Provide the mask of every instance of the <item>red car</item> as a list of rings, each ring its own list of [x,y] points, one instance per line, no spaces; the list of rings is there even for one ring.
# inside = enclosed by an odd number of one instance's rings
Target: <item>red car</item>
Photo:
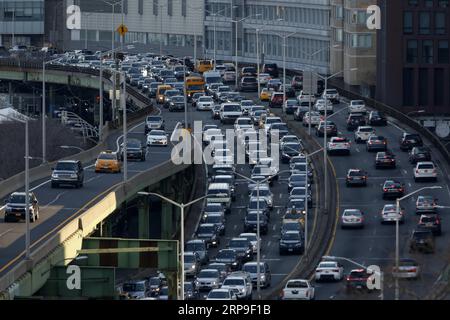
[[[282,107],[282,106],[284,102],[284,97],[283,93],[279,92],[276,92],[272,94],[269,104],[269,107]]]
[[[349,293],[356,289],[363,290],[369,290],[368,286],[367,285],[367,281],[370,276],[370,274],[364,269],[354,269],[349,273],[345,279],[347,292]]]

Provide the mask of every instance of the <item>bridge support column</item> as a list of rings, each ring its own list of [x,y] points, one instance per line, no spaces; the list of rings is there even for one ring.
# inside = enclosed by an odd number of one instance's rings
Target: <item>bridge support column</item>
[[[174,228],[174,206],[166,201],[162,201],[161,216],[161,239],[170,239],[172,235]],[[169,179],[165,179],[167,180],[162,181],[160,185],[161,185],[161,191],[166,197],[174,199],[174,195],[172,191],[173,191]]]
[[[169,298],[173,300],[175,300],[177,299],[178,281],[177,273],[175,272],[166,272],[165,275],[167,280],[167,284],[169,288]]]
[[[139,239],[149,239],[150,237],[150,232],[149,227],[150,223],[149,202],[147,197],[141,197],[138,203],[138,235]]]

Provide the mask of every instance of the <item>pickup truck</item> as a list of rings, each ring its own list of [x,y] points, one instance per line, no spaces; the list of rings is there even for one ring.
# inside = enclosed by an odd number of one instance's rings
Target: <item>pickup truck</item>
[[[282,297],[281,295],[282,300],[314,300],[315,296],[315,288],[311,285],[310,281],[302,279],[293,279],[288,281],[282,291]]]

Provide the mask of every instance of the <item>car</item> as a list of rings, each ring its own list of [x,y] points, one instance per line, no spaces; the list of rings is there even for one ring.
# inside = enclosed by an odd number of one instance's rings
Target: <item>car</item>
[[[206,300],[237,300],[237,298],[235,293],[233,290],[229,289],[219,288],[221,289],[214,289],[209,292],[207,297]]]
[[[220,119],[221,123],[225,124],[228,123],[233,123],[235,122],[237,118],[242,117],[242,109],[239,103],[223,103],[222,105],[221,103],[220,115]]]
[[[288,231],[302,231],[302,224],[296,221],[287,221],[283,223],[282,224],[280,230],[280,235]]]
[[[257,252],[257,248],[258,242],[257,234],[256,233],[252,233],[244,232],[239,235],[239,238],[246,238],[251,243],[253,250],[254,254],[258,253]],[[261,242],[261,239],[260,240]]]
[[[412,253],[419,252],[430,253],[434,253],[435,249],[435,240],[432,231],[426,229],[418,228],[413,230],[410,237],[409,242],[409,252]]]
[[[149,116],[146,118],[145,129],[145,134],[147,134],[152,130],[164,130],[165,126],[165,122],[163,118],[160,116]]]
[[[421,270],[419,263],[415,260],[410,258],[401,258],[400,260],[399,258],[399,263],[398,272],[396,267],[395,265],[392,269],[392,275],[396,278],[411,279],[415,279],[419,278]]]
[[[160,294],[158,296],[158,300],[169,300],[169,287],[167,286],[163,286],[160,291]]]
[[[195,282],[195,288],[200,291],[209,291],[213,289],[217,289],[220,287],[221,283],[221,277],[220,272],[216,269],[202,269],[197,275]]]
[[[217,247],[220,243],[220,238],[218,234],[218,231],[215,224],[209,223],[203,223],[198,226],[198,227],[195,233],[196,237],[199,239],[205,240],[207,247]]]
[[[288,99],[284,102],[283,107],[283,112],[286,114],[294,114],[294,113],[299,107],[298,103],[296,99]]]
[[[212,262],[213,263],[209,263],[206,267],[206,269],[214,269],[219,271],[221,283],[226,277],[226,276],[232,272],[230,266],[224,263]]]
[[[148,286],[147,281],[143,280],[139,280],[135,281],[128,281],[122,284],[122,292],[127,294],[130,298],[131,299],[142,299],[147,297],[148,295]]]
[[[305,186],[301,186],[303,187],[293,187],[289,195],[289,200],[292,200],[300,198],[303,199],[307,198],[308,203],[308,207],[311,208],[312,206],[312,199],[311,190]]]
[[[383,185],[382,189],[383,193],[383,199],[394,198],[399,198],[403,196],[405,192],[405,189],[404,184],[399,182],[400,181],[392,180],[386,180]]]
[[[425,230],[429,230],[434,234],[432,235],[438,236],[442,234],[441,221],[439,214],[435,213],[430,213],[426,214],[422,214],[420,217],[418,224],[418,228]]]
[[[126,143],[126,150],[127,160],[136,160],[145,161],[146,159],[146,150],[147,152],[145,145],[138,139],[128,139]],[[124,154],[125,150],[123,142],[120,146],[120,157],[121,161],[124,161]]]
[[[366,119],[363,113],[352,113],[347,117],[346,127],[348,131],[352,131],[356,130],[359,126],[365,126],[366,124]]]
[[[324,137],[326,130],[327,136],[328,137],[332,137],[337,136],[338,132],[336,124],[334,122],[330,121],[320,121],[319,125],[316,128],[316,136],[320,137]]]
[[[257,187],[255,182],[257,181],[253,179],[253,177],[260,176],[264,177],[265,181],[266,182],[270,185],[273,185],[273,181],[276,180],[273,176],[273,170],[265,165],[255,165],[252,170],[252,177],[251,179],[256,181],[248,184],[250,190],[252,184],[253,184],[252,188]]]
[[[321,261],[315,270],[315,281],[317,282],[325,280],[329,280],[338,281],[342,280],[344,276],[344,269],[342,265],[338,262],[336,261]]]
[[[205,132],[204,130],[202,139],[204,144],[210,144],[212,140],[219,141],[223,141],[226,139],[216,139],[212,137],[223,137],[223,135],[222,130],[216,127],[214,128],[208,128]]]
[[[255,67],[243,67],[241,70],[240,77],[250,76],[252,77],[256,77],[257,75],[257,71]]]
[[[364,228],[364,215],[362,211],[358,209],[345,209],[342,214],[341,219],[341,227],[342,229],[349,228]]]
[[[120,173],[121,171],[121,164],[120,164],[118,156],[116,152],[108,151],[104,151],[99,154],[95,163],[95,171],[96,173],[103,172]]]
[[[395,155],[388,151],[384,151],[386,152],[377,152],[375,159],[375,167],[376,169],[383,168],[396,168],[396,160]]]
[[[356,112],[366,112],[366,106],[364,101],[362,100],[351,100],[349,104],[348,109],[349,113]]]
[[[226,83],[234,83],[236,80],[236,72],[234,71],[225,71],[222,77],[225,84]]]
[[[381,212],[380,216],[381,220],[381,224],[392,223],[396,223],[397,219],[401,225],[402,224],[403,224],[405,220],[405,212],[403,208],[399,208],[399,212],[397,215],[397,209],[395,204],[385,204]]]
[[[275,91],[279,91],[280,86],[282,85],[282,81],[279,79],[270,79],[266,85],[268,89],[273,89]]]
[[[298,102],[301,106],[302,103],[306,103],[309,105],[310,102],[313,106],[315,104],[316,100],[316,98],[314,94],[311,94],[306,92],[302,90],[298,96],[297,97]]]
[[[230,267],[231,270],[239,270],[241,266],[241,260],[238,259],[236,250],[231,249],[223,249],[219,250],[214,260],[215,262],[219,263],[223,263]]]
[[[186,252],[185,250],[184,255],[184,272],[187,278],[188,277],[194,277],[199,272],[200,268],[200,259],[199,255],[195,252]]]
[[[237,132],[241,130],[246,131],[244,130],[252,129],[254,128],[252,119],[248,117],[241,117],[237,118],[234,124],[234,130]]]
[[[148,133],[147,138],[147,145],[150,146],[167,146],[168,144],[168,137],[164,130],[152,130]]]
[[[198,98],[196,105],[196,109],[200,111],[211,111],[214,105],[214,101],[212,97],[208,96],[202,96]]]
[[[367,285],[368,278],[372,275],[365,269],[360,268],[362,269],[355,269],[351,270],[349,274],[346,276],[345,281],[346,291],[347,293],[351,293],[355,290],[363,290],[370,291],[369,287]]]
[[[320,122],[323,121],[323,117],[319,112],[315,111],[310,111],[312,112],[306,112],[303,117],[302,123],[304,127],[306,127],[310,125],[312,126],[316,126],[319,125]]]
[[[383,112],[377,111],[371,111],[369,114],[368,120],[368,124],[372,126],[386,126],[387,124],[387,119]]]
[[[267,262],[260,262],[259,265],[260,285],[263,289],[264,288],[270,287],[271,283],[271,272],[269,266]],[[258,278],[258,263],[256,262],[248,262],[243,265],[242,270],[244,272],[246,272],[250,274],[251,279],[253,286],[257,286]]]
[[[237,257],[241,262],[241,264],[253,260],[253,248],[250,242],[247,238],[240,238],[236,237],[231,239],[230,239],[227,245],[227,248],[235,250]]]
[[[187,241],[185,245],[185,252],[194,252],[198,254],[200,261],[201,265],[207,264],[209,260],[209,256],[208,254],[206,241],[201,239],[192,239],[188,241]]]
[[[272,108],[279,107],[281,108],[283,106],[284,102],[284,94],[281,92],[273,92],[271,95],[269,102],[269,107]]]
[[[270,209],[268,204],[268,200],[267,196],[266,198],[260,197],[261,198],[254,197],[250,197],[249,200],[247,208],[247,213],[256,212],[254,213],[259,212],[263,214],[270,220]],[[254,190],[257,188],[253,189]]]
[[[304,105],[304,103],[301,103],[294,112],[294,117],[293,115],[294,120],[299,121],[303,121],[303,119],[306,113],[309,112],[310,109],[308,105]]]
[[[314,106],[314,109],[318,112],[322,114],[324,114],[326,109],[328,115],[332,114],[334,112],[333,103],[329,100],[321,99],[317,99]]]
[[[279,87],[279,91],[284,92],[286,96],[286,98],[294,98],[296,101],[296,92],[294,88],[289,84],[283,85],[283,84]]]
[[[287,231],[282,234],[279,243],[279,254],[281,255],[291,253],[303,254],[304,250],[304,237],[303,232],[299,231],[289,230],[291,231]]]
[[[292,173],[290,177],[288,179],[288,192],[290,193],[292,189],[296,188],[297,187],[304,187],[308,182],[307,183],[308,179],[307,176],[304,174],[296,173]]]
[[[330,141],[327,144],[327,153],[330,155],[339,154],[350,155],[351,153],[351,142],[345,137],[339,137],[335,136],[337,137],[331,137]]]
[[[220,118],[220,112],[221,106],[219,105],[214,105],[211,110],[212,119],[215,120],[219,120]]]
[[[292,222],[296,222],[301,224],[304,225],[304,216],[306,213],[306,206],[305,199],[303,198],[298,198],[294,199],[291,199],[286,206],[285,211],[285,213],[283,217],[283,223]]]
[[[375,151],[386,151],[387,149],[387,144],[388,146],[387,140],[384,136],[376,135],[371,135],[368,139],[366,143],[366,149],[368,152]]]
[[[270,129],[270,126],[275,123],[283,123],[283,122],[280,117],[274,116],[268,116],[268,117],[264,119],[263,123],[260,124],[260,128],[264,129],[264,130],[267,135]]]
[[[356,143],[363,143],[367,142],[372,135],[374,135],[375,131],[374,130],[371,126],[359,126],[355,132],[354,135],[354,139]]]
[[[271,74],[265,73],[260,73],[259,76],[259,81],[260,85],[267,85],[268,81],[272,79],[273,78],[269,75]]]
[[[184,300],[198,300],[199,298],[199,293],[195,286],[193,282],[187,281],[188,282],[184,282]]]
[[[252,299],[252,285],[251,278],[248,274],[244,275],[238,274],[234,275],[231,273],[222,283],[221,289],[228,289],[232,291],[236,295],[237,299],[241,299],[250,300]]]
[[[281,136],[280,143],[280,151],[282,148],[283,144],[290,143],[301,143],[301,139],[294,135],[287,134],[282,137]]]
[[[254,101],[250,99],[244,99],[240,101],[240,103],[243,113],[243,115],[248,116],[250,116],[250,111],[252,107],[256,106]]]
[[[26,206],[26,194],[23,192],[14,192],[5,200],[4,213],[4,222],[16,222],[21,220],[25,220]],[[29,217],[31,222],[36,222],[39,218],[39,211],[40,213],[39,203],[36,196],[33,192],[29,192]]]
[[[157,297],[163,285],[163,282],[161,278],[157,276],[154,276],[149,278],[148,282],[149,292],[149,296],[151,297]]]
[[[427,195],[419,195],[416,201],[416,214],[429,213],[434,213],[436,212],[437,202],[437,198],[436,200],[433,196]]]
[[[209,96],[213,96],[214,100],[216,98],[215,94],[218,90],[219,87],[224,86],[224,84],[219,82],[220,83],[211,83],[206,85],[206,92]]]
[[[426,147],[413,147],[409,153],[409,161],[411,164],[415,164],[418,162],[430,161],[432,160],[431,155],[431,151]]]
[[[258,212],[259,211],[256,210],[249,212],[245,215],[244,222],[244,232],[257,232],[258,226]],[[259,225],[260,233],[264,235],[268,234],[268,224],[269,224],[267,216],[260,211],[259,212]]]
[[[283,163],[289,163],[291,159],[292,158],[297,156],[303,151],[303,147],[301,143],[291,142],[287,143],[285,143],[281,148],[281,159]]]
[[[183,96],[179,96],[177,95],[170,98],[170,102],[168,104],[168,108],[170,112],[177,111],[184,111],[185,109],[185,99]]]
[[[271,140],[274,134],[277,134],[278,138],[277,140],[283,138],[284,136],[289,134],[289,130],[287,124],[285,123],[272,123],[268,131],[268,135]]]
[[[270,189],[270,188],[267,184],[263,184],[258,187],[260,188],[254,188],[251,190],[249,190],[249,194],[250,198],[255,198],[256,200],[258,196],[261,199],[265,200],[268,206],[272,211],[273,207],[273,194]]]
[[[205,96],[205,93],[203,92],[195,92],[191,97],[191,101],[192,107],[197,107],[197,102],[200,97]]]
[[[411,150],[414,147],[421,147],[423,146],[423,142],[421,136],[418,134],[413,134],[405,132],[401,135],[400,142],[400,149],[403,151],[407,151]]]
[[[258,83],[256,77],[252,76],[246,76],[241,78],[239,87],[239,91],[244,92],[246,91],[251,92],[258,92]]]
[[[329,99],[334,104],[339,104],[340,102],[340,97],[338,91],[335,89],[325,89],[322,95],[323,100],[324,99]]]
[[[346,180],[346,185],[347,187],[355,185],[359,185],[366,186],[368,177],[366,172],[361,169],[349,169],[347,173]]]
[[[271,77],[276,78],[279,76],[279,72],[278,67],[276,63],[265,63],[262,68],[263,72],[268,73]]]
[[[437,169],[434,163],[430,161],[425,161],[423,162],[417,162],[414,171],[414,179],[416,182],[420,180],[430,180],[437,181]]]
[[[51,181],[51,187],[54,188],[58,187],[61,185],[71,185],[76,188],[80,188],[83,186],[84,178],[84,169],[80,160],[60,160],[52,170]]]
[[[309,280],[303,279],[292,279],[288,280],[286,284],[282,290],[281,297],[282,300],[315,300],[315,289],[311,284]]]

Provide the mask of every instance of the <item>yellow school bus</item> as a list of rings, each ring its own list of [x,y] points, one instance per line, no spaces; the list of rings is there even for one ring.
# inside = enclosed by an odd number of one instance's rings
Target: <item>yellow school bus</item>
[[[198,60],[197,63],[196,68],[199,73],[203,73],[211,70],[214,68],[212,60]]]
[[[200,93],[204,92],[205,88],[204,89],[205,84],[205,80],[201,77],[193,76],[191,77],[187,77],[186,80],[186,84],[185,82],[187,97],[191,98],[194,93]]]
[[[157,87],[156,100],[158,104],[162,104],[164,102],[165,94],[166,91],[171,89],[173,88],[169,85],[160,85]]]

